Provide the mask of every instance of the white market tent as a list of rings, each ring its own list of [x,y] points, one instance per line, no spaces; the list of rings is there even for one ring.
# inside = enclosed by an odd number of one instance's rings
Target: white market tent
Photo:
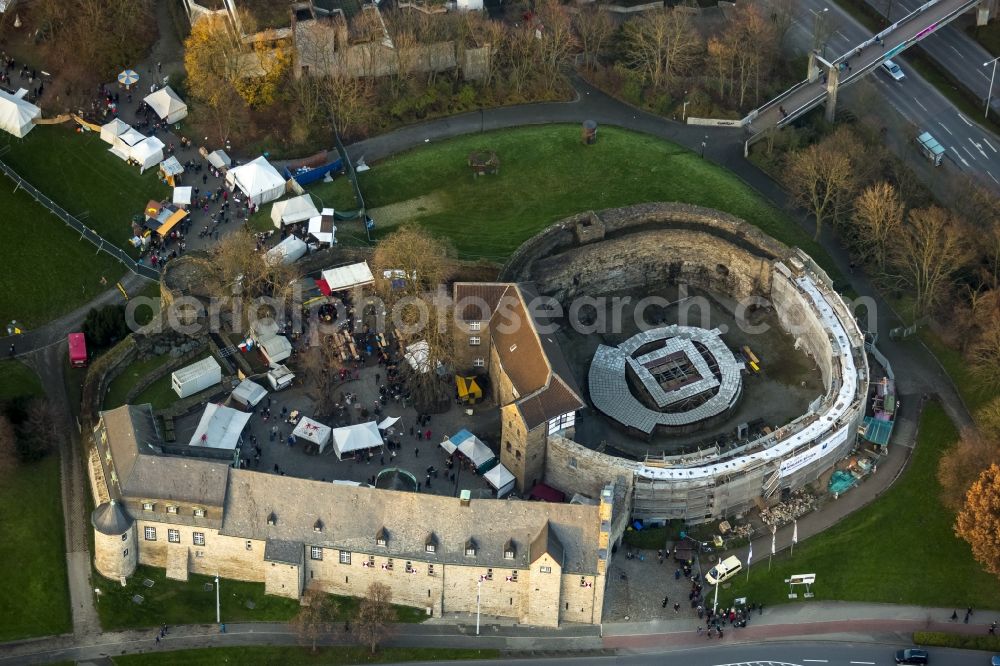
[[[17,137],[22,138],[34,128],[34,119],[40,117],[41,111],[38,107],[24,100],[23,96],[28,92],[23,89],[12,95],[0,89],[0,129],[5,131]]]
[[[249,199],[256,206],[278,199],[283,195],[285,187],[285,178],[262,156],[261,156],[248,163],[231,169],[226,173],[226,182],[231,188],[238,187]]]
[[[102,140],[110,145],[114,145],[117,137],[132,128],[126,123],[119,118],[115,118],[101,127],[100,136]]]
[[[258,342],[261,350],[269,363],[279,363],[291,356],[292,348],[291,344],[286,337],[278,335]]]
[[[163,152],[164,144],[159,138],[152,136],[132,146],[129,156],[133,160],[139,163],[140,173],[142,173],[147,169],[155,166],[164,160]]]
[[[328,426],[313,420],[307,417],[301,417],[298,423],[292,432],[294,437],[316,444],[319,448],[319,452],[322,453],[330,442],[332,437],[332,429]]]
[[[264,387],[249,379],[244,379],[232,392],[231,397],[239,403],[252,407],[256,406],[267,394],[267,390]]]
[[[185,170],[178,160],[175,156],[170,156],[161,163],[160,167],[161,175],[164,177],[170,177],[182,174]]]
[[[513,490],[515,483],[515,477],[508,469],[501,464],[497,464],[496,466],[486,472],[483,476],[489,485],[493,487],[497,494],[497,498],[501,498],[507,495]]]
[[[310,218],[308,224],[308,234],[314,238],[319,242],[331,245],[336,242],[335,238],[336,228],[333,208],[324,208],[321,213]]]
[[[132,147],[148,138],[140,132],[129,126],[129,127],[115,138],[110,151],[123,160],[129,160]]]
[[[232,164],[232,160],[222,149],[211,152],[207,157],[208,162],[217,169],[228,169]]]
[[[386,417],[382,422],[378,423],[379,430],[385,430],[391,427],[400,420],[400,417]]]
[[[334,451],[339,459],[343,459],[344,455],[349,455],[355,451],[383,446],[382,438],[375,421],[368,422],[334,429],[332,433],[334,446]]]
[[[236,449],[240,437],[251,417],[250,413],[211,403],[207,406],[189,443],[193,447],[199,446],[220,449]]]
[[[374,277],[367,263],[363,261],[358,263],[338,267],[322,271],[322,278],[326,283],[331,291],[337,291],[374,284]]]
[[[270,265],[285,264],[285,265],[293,263],[306,254],[307,250],[307,246],[305,242],[299,238],[293,235],[289,235],[275,246],[267,251],[265,255],[265,261]]]
[[[307,220],[319,213],[308,193],[297,197],[275,202],[272,206],[271,213],[271,218],[275,227],[279,228],[283,225],[290,224]]]
[[[172,203],[178,205],[190,205],[192,200],[192,186],[179,186],[174,188],[173,192]]]
[[[488,446],[467,430],[463,429],[450,438],[451,443],[459,453],[463,454],[467,458],[476,466],[477,470],[496,460],[495,455]]]
[[[165,120],[169,123],[175,123],[186,117],[188,112],[187,105],[168,85],[146,96],[144,100],[160,118]]]

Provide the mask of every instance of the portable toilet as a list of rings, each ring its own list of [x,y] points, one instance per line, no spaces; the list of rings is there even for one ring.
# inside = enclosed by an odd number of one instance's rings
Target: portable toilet
[[[88,363],[88,353],[84,334],[78,332],[68,334],[69,361],[71,366],[78,368],[86,367]]]

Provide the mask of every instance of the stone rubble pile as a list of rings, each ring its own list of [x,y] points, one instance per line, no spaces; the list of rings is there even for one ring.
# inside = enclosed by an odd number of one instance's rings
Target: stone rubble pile
[[[762,510],[760,514],[762,522],[766,525],[775,525],[779,527],[791,522],[815,509],[817,505],[815,497],[809,494],[801,493],[792,497],[786,502],[780,503],[771,508]]]

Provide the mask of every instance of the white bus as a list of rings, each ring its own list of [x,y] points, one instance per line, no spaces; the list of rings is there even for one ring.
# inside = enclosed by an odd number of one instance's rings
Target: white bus
[[[742,569],[742,564],[738,558],[734,556],[730,556],[713,567],[705,576],[705,581],[711,585],[717,585],[728,580],[738,574]]]

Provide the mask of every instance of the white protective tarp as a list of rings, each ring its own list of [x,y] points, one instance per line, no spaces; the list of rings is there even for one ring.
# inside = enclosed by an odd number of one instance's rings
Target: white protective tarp
[[[279,363],[291,356],[292,348],[291,344],[286,337],[279,335],[259,341],[260,348],[269,363]]]
[[[391,427],[400,420],[400,417],[386,417],[383,421],[378,424],[379,430],[385,430]]]
[[[496,466],[484,473],[483,478],[496,490],[498,498],[502,498],[512,491],[515,483],[515,477],[508,469],[501,464],[497,464]]]
[[[192,200],[193,188],[190,186],[180,186],[174,188],[173,192],[172,203],[176,205],[190,205]]]
[[[232,392],[232,398],[240,403],[251,407],[255,406],[267,395],[267,391],[264,387],[249,379],[244,379]]]
[[[102,140],[110,145],[114,145],[117,137],[132,128],[128,124],[118,118],[114,119],[101,127],[100,136]]]
[[[272,206],[271,213],[271,218],[275,227],[279,228],[283,225],[290,224],[307,220],[319,213],[312,201],[310,195],[305,194],[293,198],[275,202]]]
[[[305,242],[294,235],[290,235],[266,252],[265,259],[269,265],[285,264],[285,265],[293,263],[306,254],[307,250],[307,246]]]
[[[368,422],[334,429],[332,432],[334,451],[339,459],[356,451],[383,446],[382,438],[375,421]]]
[[[237,187],[249,198],[250,202],[257,206],[279,199],[284,193],[285,185],[285,179],[264,157],[262,155],[249,163],[230,169],[226,175],[226,182],[231,188]]]
[[[165,120],[169,123],[175,123],[186,117],[188,112],[187,105],[168,85],[146,96],[144,100],[160,118]]]
[[[426,373],[430,370],[429,355],[429,345],[424,339],[407,346],[404,356],[409,364],[413,371],[422,374]],[[436,361],[436,370],[439,375],[444,371],[441,361]]]
[[[34,126],[34,119],[41,115],[41,110],[36,106],[28,102],[18,95],[12,95],[0,89],[0,129],[20,138],[25,136]]]
[[[222,406],[214,403],[208,404],[188,445],[221,449],[236,449],[241,435],[251,417],[250,413]]]
[[[338,291],[374,283],[374,277],[366,261],[324,270],[322,272],[322,278],[327,284],[331,291]]]
[[[314,238],[319,242],[331,245],[335,243],[336,227],[333,208],[324,208],[321,213],[310,218],[308,224],[308,234]]]
[[[319,452],[322,453],[330,442],[332,435],[332,429],[328,426],[313,420],[307,417],[301,417],[298,423],[292,432],[296,439],[300,439],[317,444],[319,448]]]
[[[163,152],[164,144],[160,139],[155,137],[149,137],[133,146],[130,151],[129,157],[140,165],[140,173],[159,164],[164,158]]]
[[[217,169],[227,169],[232,165],[232,161],[225,151],[220,149],[214,151],[208,155],[207,159],[209,163]]]

